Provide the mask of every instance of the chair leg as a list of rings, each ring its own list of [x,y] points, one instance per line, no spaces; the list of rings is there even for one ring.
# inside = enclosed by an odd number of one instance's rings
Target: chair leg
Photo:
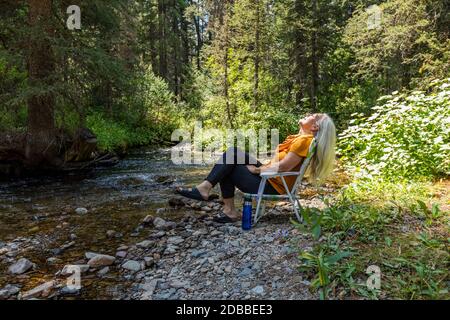
[[[263,199],[261,205],[261,206],[259,219],[264,216],[265,213],[266,203]]]
[[[255,212],[254,221],[254,225],[256,225],[256,224],[262,215],[264,210],[264,203],[261,202],[263,201],[262,197],[258,197],[257,200],[257,204]]]
[[[303,215],[302,217],[301,212],[302,208],[301,205],[299,201],[300,200],[295,197],[293,197],[294,199],[293,208],[298,221],[301,223],[303,223]]]

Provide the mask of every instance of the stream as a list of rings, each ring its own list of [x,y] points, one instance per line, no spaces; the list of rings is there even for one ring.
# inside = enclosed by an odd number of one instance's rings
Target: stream
[[[23,290],[28,290],[49,279],[65,265],[81,260],[87,251],[100,252],[113,255],[118,246],[144,239],[146,234],[137,227],[147,215],[160,216],[171,219],[183,214],[181,209],[169,208],[168,199],[173,196],[173,189],[179,185],[189,185],[197,183],[205,176],[210,166],[202,165],[174,165],[170,159],[170,149],[159,149],[144,148],[134,150],[116,166],[108,168],[99,168],[82,175],[68,175],[60,177],[33,178],[4,183],[0,183],[0,249],[8,244],[10,249],[8,253],[0,257],[0,289],[7,284],[16,284]],[[121,297],[116,294],[128,283],[110,277],[101,281],[85,280],[88,290],[83,290],[81,298],[109,299]],[[11,276],[8,272],[8,266],[21,257],[25,257],[37,265],[33,271],[17,276]]]

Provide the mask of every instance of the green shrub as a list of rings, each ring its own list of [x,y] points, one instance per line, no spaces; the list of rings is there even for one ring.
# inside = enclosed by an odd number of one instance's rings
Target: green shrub
[[[148,145],[154,142],[160,143],[169,140],[171,131],[174,129],[167,125],[141,126],[135,126],[122,122],[110,118],[101,113],[96,112],[87,116],[86,122],[88,127],[96,134],[98,142],[99,149],[103,151],[124,151],[129,148],[139,146]]]
[[[435,81],[430,88],[430,93],[416,91],[408,95],[396,93],[379,99],[385,103],[373,108],[374,112],[370,117],[359,115],[351,121],[352,125],[339,136],[339,151],[345,164],[358,176],[363,177],[383,176],[389,179],[394,178],[410,178],[446,176],[450,174],[450,79],[443,81]]]
[[[94,113],[86,117],[86,122],[88,127],[96,134],[99,148],[105,151],[112,151],[119,148],[124,149],[126,148],[129,140],[129,135],[127,129],[122,125],[111,120],[104,116],[100,113]]]

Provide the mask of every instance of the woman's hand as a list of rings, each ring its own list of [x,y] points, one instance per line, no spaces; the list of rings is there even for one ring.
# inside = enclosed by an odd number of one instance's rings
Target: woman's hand
[[[253,165],[247,165],[248,170],[253,174],[260,174],[261,171],[260,168],[257,167]]]

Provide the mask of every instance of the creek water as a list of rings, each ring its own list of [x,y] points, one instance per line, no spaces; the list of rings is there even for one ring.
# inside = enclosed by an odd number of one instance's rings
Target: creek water
[[[31,288],[49,279],[66,264],[71,264],[84,258],[84,253],[90,251],[114,255],[117,247],[124,244],[135,243],[146,236],[145,230],[135,230],[146,215],[161,215],[169,220],[183,214],[181,210],[168,209],[168,199],[174,195],[173,190],[177,185],[191,185],[200,182],[208,172],[210,165],[175,165],[170,158],[170,149],[159,149],[141,148],[133,151],[115,167],[97,169],[81,174],[73,174],[57,177],[34,178],[0,183],[0,246],[12,243],[18,249],[6,258],[0,259],[0,288],[6,284],[17,283],[24,289]],[[82,291],[85,298],[117,298],[114,293],[107,291],[114,287],[107,278],[101,281],[92,279],[89,289]],[[36,270],[15,278],[8,274],[8,266],[19,257],[25,257],[37,265]],[[78,208],[85,208],[89,211],[85,214],[78,214],[74,211]],[[57,263],[47,264],[47,258],[58,258]],[[117,286],[125,286],[128,284],[115,280]],[[64,245],[71,246],[65,250]],[[115,292],[121,291],[116,287]]]

